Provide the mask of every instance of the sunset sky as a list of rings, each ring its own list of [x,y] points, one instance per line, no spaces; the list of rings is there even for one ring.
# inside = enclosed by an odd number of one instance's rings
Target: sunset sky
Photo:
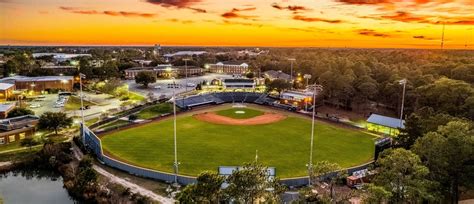
[[[461,48],[474,49],[474,0],[255,0],[249,1],[227,0],[52,0],[0,0],[0,45],[150,45],[157,44],[168,45],[263,46],[368,47],[439,48],[443,25],[445,23],[445,48]]]

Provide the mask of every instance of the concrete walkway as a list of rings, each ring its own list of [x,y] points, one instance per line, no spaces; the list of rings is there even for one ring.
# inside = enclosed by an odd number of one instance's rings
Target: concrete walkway
[[[164,204],[171,204],[176,202],[173,199],[162,196],[155,193],[136,184],[121,178],[114,175],[97,165],[93,165],[93,169],[99,173],[100,174],[108,178],[110,182],[112,182],[121,185],[126,188],[130,188],[131,192],[140,194],[148,197],[154,200]],[[73,152],[75,157],[80,160],[83,156],[83,154],[79,148],[74,143],[73,145]]]

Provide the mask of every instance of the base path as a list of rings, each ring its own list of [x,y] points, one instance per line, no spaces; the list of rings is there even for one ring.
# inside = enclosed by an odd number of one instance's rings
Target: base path
[[[252,118],[244,119],[236,119],[224,116],[218,115],[216,113],[212,112],[205,112],[207,113],[203,113],[194,115],[195,119],[203,121],[216,124],[233,125],[255,125],[268,124],[280,121],[286,118],[287,116],[277,113],[266,113],[263,115],[257,116]]]

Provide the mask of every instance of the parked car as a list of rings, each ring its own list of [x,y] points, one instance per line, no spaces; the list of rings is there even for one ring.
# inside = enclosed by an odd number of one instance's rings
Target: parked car
[[[32,108],[38,108],[42,106],[39,104],[30,104],[29,107]]]

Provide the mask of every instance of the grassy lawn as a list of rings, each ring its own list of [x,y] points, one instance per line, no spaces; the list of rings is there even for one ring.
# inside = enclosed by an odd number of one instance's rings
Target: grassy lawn
[[[109,129],[121,126],[127,124],[129,124],[129,121],[120,120],[116,120],[116,121],[111,122],[103,125],[97,128],[100,129]]]
[[[66,111],[73,110],[79,110],[81,106],[81,102],[79,97],[74,96],[70,96],[68,99],[67,103],[65,105],[65,109]],[[84,100],[83,101],[83,105],[86,106],[91,106],[96,105],[88,101]]]
[[[196,175],[205,170],[217,171],[218,166],[224,166],[241,165],[245,162],[254,161],[257,149],[259,161],[268,166],[276,167],[277,176],[284,178],[307,175],[306,165],[308,161],[310,140],[311,121],[305,118],[290,115],[287,119],[271,124],[247,126],[236,126],[212,124],[197,120],[189,116],[179,116],[177,122],[178,159],[180,163],[180,173],[186,175]],[[104,150],[123,160],[136,165],[168,172],[172,172],[173,154],[173,119],[169,119],[118,132],[113,133],[102,138]],[[324,160],[337,163],[343,167],[355,166],[372,160],[374,151],[374,138],[362,132],[350,130],[320,122],[316,124],[313,163]]]
[[[261,115],[263,115],[263,112],[258,110],[246,108],[230,108],[232,109],[228,109],[217,111],[216,114],[236,119],[246,119],[255,117]],[[238,111],[242,111],[245,113],[238,113]]]
[[[137,115],[139,119],[148,119],[159,116],[159,115],[167,113],[171,113],[173,110],[172,104],[168,103],[160,103],[162,104],[158,104],[145,109],[139,112]]]
[[[20,141],[16,141],[8,144],[2,145],[0,145],[0,152],[14,149],[21,148],[22,148],[21,143],[20,145]]]

